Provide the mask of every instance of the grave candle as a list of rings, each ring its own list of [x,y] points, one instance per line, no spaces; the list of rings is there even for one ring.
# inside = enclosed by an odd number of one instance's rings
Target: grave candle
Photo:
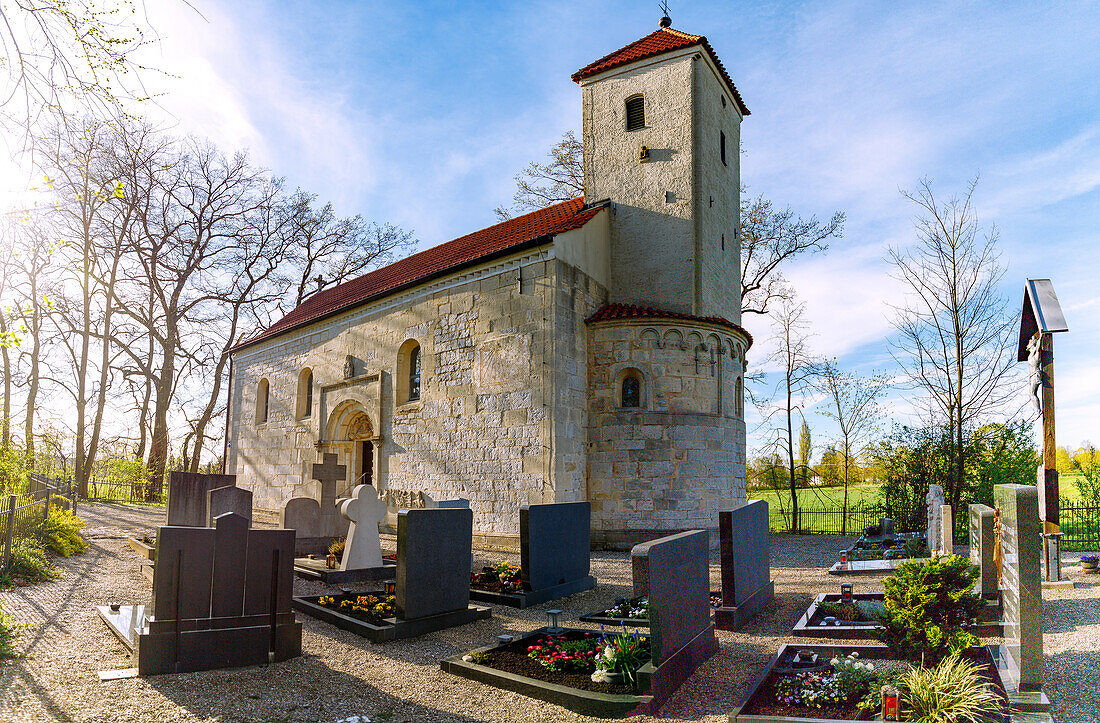
[[[852,601],[853,593],[853,583],[842,583],[840,587],[841,590],[842,600],[847,601]]]
[[[882,702],[881,717],[882,721],[900,721],[900,711],[899,694],[897,688],[889,685],[884,685],[881,690],[881,698]]]

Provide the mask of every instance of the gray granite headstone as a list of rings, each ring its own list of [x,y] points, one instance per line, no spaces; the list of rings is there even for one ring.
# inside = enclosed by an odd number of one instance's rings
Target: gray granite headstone
[[[739,607],[759,592],[771,582],[770,569],[771,537],[769,531],[769,508],[766,500],[754,500],[733,510],[719,512],[719,525],[723,605]]]
[[[396,602],[398,617],[408,620],[465,609],[469,606],[470,572],[472,561],[472,511],[468,508],[402,510],[398,513],[397,538]]]
[[[243,614],[247,548],[250,520],[242,515],[230,512],[218,516],[215,520],[214,548],[209,615],[214,618],[241,616]]]
[[[980,568],[980,586],[984,597],[994,597],[998,587],[998,574],[993,560],[994,548],[994,510],[986,505],[972,504],[969,507],[969,552],[970,560]]]
[[[440,500],[434,503],[434,507],[447,509],[462,508],[470,508],[470,503],[468,499],[464,498],[453,498],[455,499]]]
[[[528,590],[538,590],[588,577],[590,570],[590,545],[591,523],[590,502],[580,502],[527,505],[520,508],[521,565],[524,587]]]
[[[295,531],[298,537],[307,538],[322,537],[319,502],[311,498],[297,497],[287,501],[281,513],[281,528]]]
[[[881,533],[883,538],[893,538],[894,534],[894,520],[891,518],[882,518],[880,523],[881,525]]]
[[[1037,488],[1033,486],[1011,485],[995,485],[994,497],[1001,512],[1001,553],[1002,563],[1000,587],[1003,607],[1004,649],[1010,662],[1007,673],[1022,691],[1037,691],[1041,689],[1043,677],[1043,656],[1041,564],[1041,523],[1039,517]]]
[[[654,666],[658,666],[709,629],[713,631],[709,593],[709,544],[707,530],[694,530],[680,533],[637,545],[631,551],[634,577],[641,575],[649,580],[649,612],[651,652]]]
[[[206,474],[172,471],[169,475],[166,508],[166,524],[172,526],[206,527],[208,523],[207,513],[208,491],[218,488],[235,486],[235,475]]]
[[[251,524],[252,514],[252,502],[253,496],[251,491],[231,486],[212,489],[207,494],[207,526],[213,526],[215,518],[226,513],[234,513],[246,518]]]
[[[205,618],[210,617],[211,584],[215,543],[214,530],[201,526],[166,526],[158,528],[156,543],[157,559],[153,575],[153,586],[150,609],[151,615],[156,619],[182,619]]]
[[[929,549],[934,552],[939,550],[942,542],[942,506],[944,502],[944,490],[940,485],[931,484],[925,499],[927,521],[926,538]]]

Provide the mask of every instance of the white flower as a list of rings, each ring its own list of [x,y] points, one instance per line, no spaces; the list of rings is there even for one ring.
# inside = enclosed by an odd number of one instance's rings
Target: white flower
[[[467,654],[462,657],[462,660],[466,662],[471,662],[474,660],[473,659],[472,655]]]
[[[834,657],[830,662],[830,664],[834,666],[839,666],[840,662],[838,658]]]
[[[609,682],[610,678],[609,671],[602,669],[598,668],[591,676],[591,680],[594,682]]]
[[[614,652],[611,646],[606,646],[604,649],[604,658],[609,661],[614,658]]]

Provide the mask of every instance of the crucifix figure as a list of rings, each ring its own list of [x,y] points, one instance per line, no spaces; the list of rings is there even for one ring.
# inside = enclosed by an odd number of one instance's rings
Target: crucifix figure
[[[378,529],[378,523],[385,518],[387,506],[379,497],[374,487],[369,485],[358,485],[352,491],[352,497],[341,500],[339,507],[340,514],[346,519],[351,521],[339,570],[353,570],[383,566]]]
[[[1042,466],[1038,469],[1037,481],[1040,518],[1043,524],[1045,578],[1048,583],[1061,582],[1060,565],[1059,483],[1056,462],[1053,333],[1068,331],[1068,327],[1050,279],[1028,279],[1025,288],[1018,344],[1018,361],[1027,361],[1030,373],[1030,397],[1042,420]]]

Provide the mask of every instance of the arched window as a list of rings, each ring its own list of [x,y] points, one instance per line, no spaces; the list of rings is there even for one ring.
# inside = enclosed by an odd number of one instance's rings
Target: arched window
[[[742,378],[738,377],[735,384],[735,415],[739,418],[743,418],[744,414],[744,387]]]
[[[621,389],[621,406],[624,408],[636,408],[640,406],[641,402],[641,386],[640,379],[636,376],[631,374],[624,377]]]
[[[419,400],[420,396],[421,378],[421,353],[419,345],[418,345],[410,351],[408,385],[408,397],[410,401]]]
[[[313,375],[311,369],[307,368],[300,372],[298,385],[296,417],[299,419],[307,419],[311,417],[313,402]]]
[[[640,94],[628,98],[625,103],[626,111],[626,131],[632,131],[644,128],[645,124],[644,96]]]
[[[422,385],[422,359],[421,348],[417,340],[409,339],[402,344],[398,351],[397,370],[395,381],[395,391],[396,401],[398,405],[420,400]]]
[[[265,378],[260,380],[257,390],[256,411],[255,418],[257,424],[265,423],[268,419],[270,395],[269,384],[268,380]]]
[[[724,165],[727,165],[726,152],[726,137],[724,131],[720,131],[720,152],[721,160]]]

